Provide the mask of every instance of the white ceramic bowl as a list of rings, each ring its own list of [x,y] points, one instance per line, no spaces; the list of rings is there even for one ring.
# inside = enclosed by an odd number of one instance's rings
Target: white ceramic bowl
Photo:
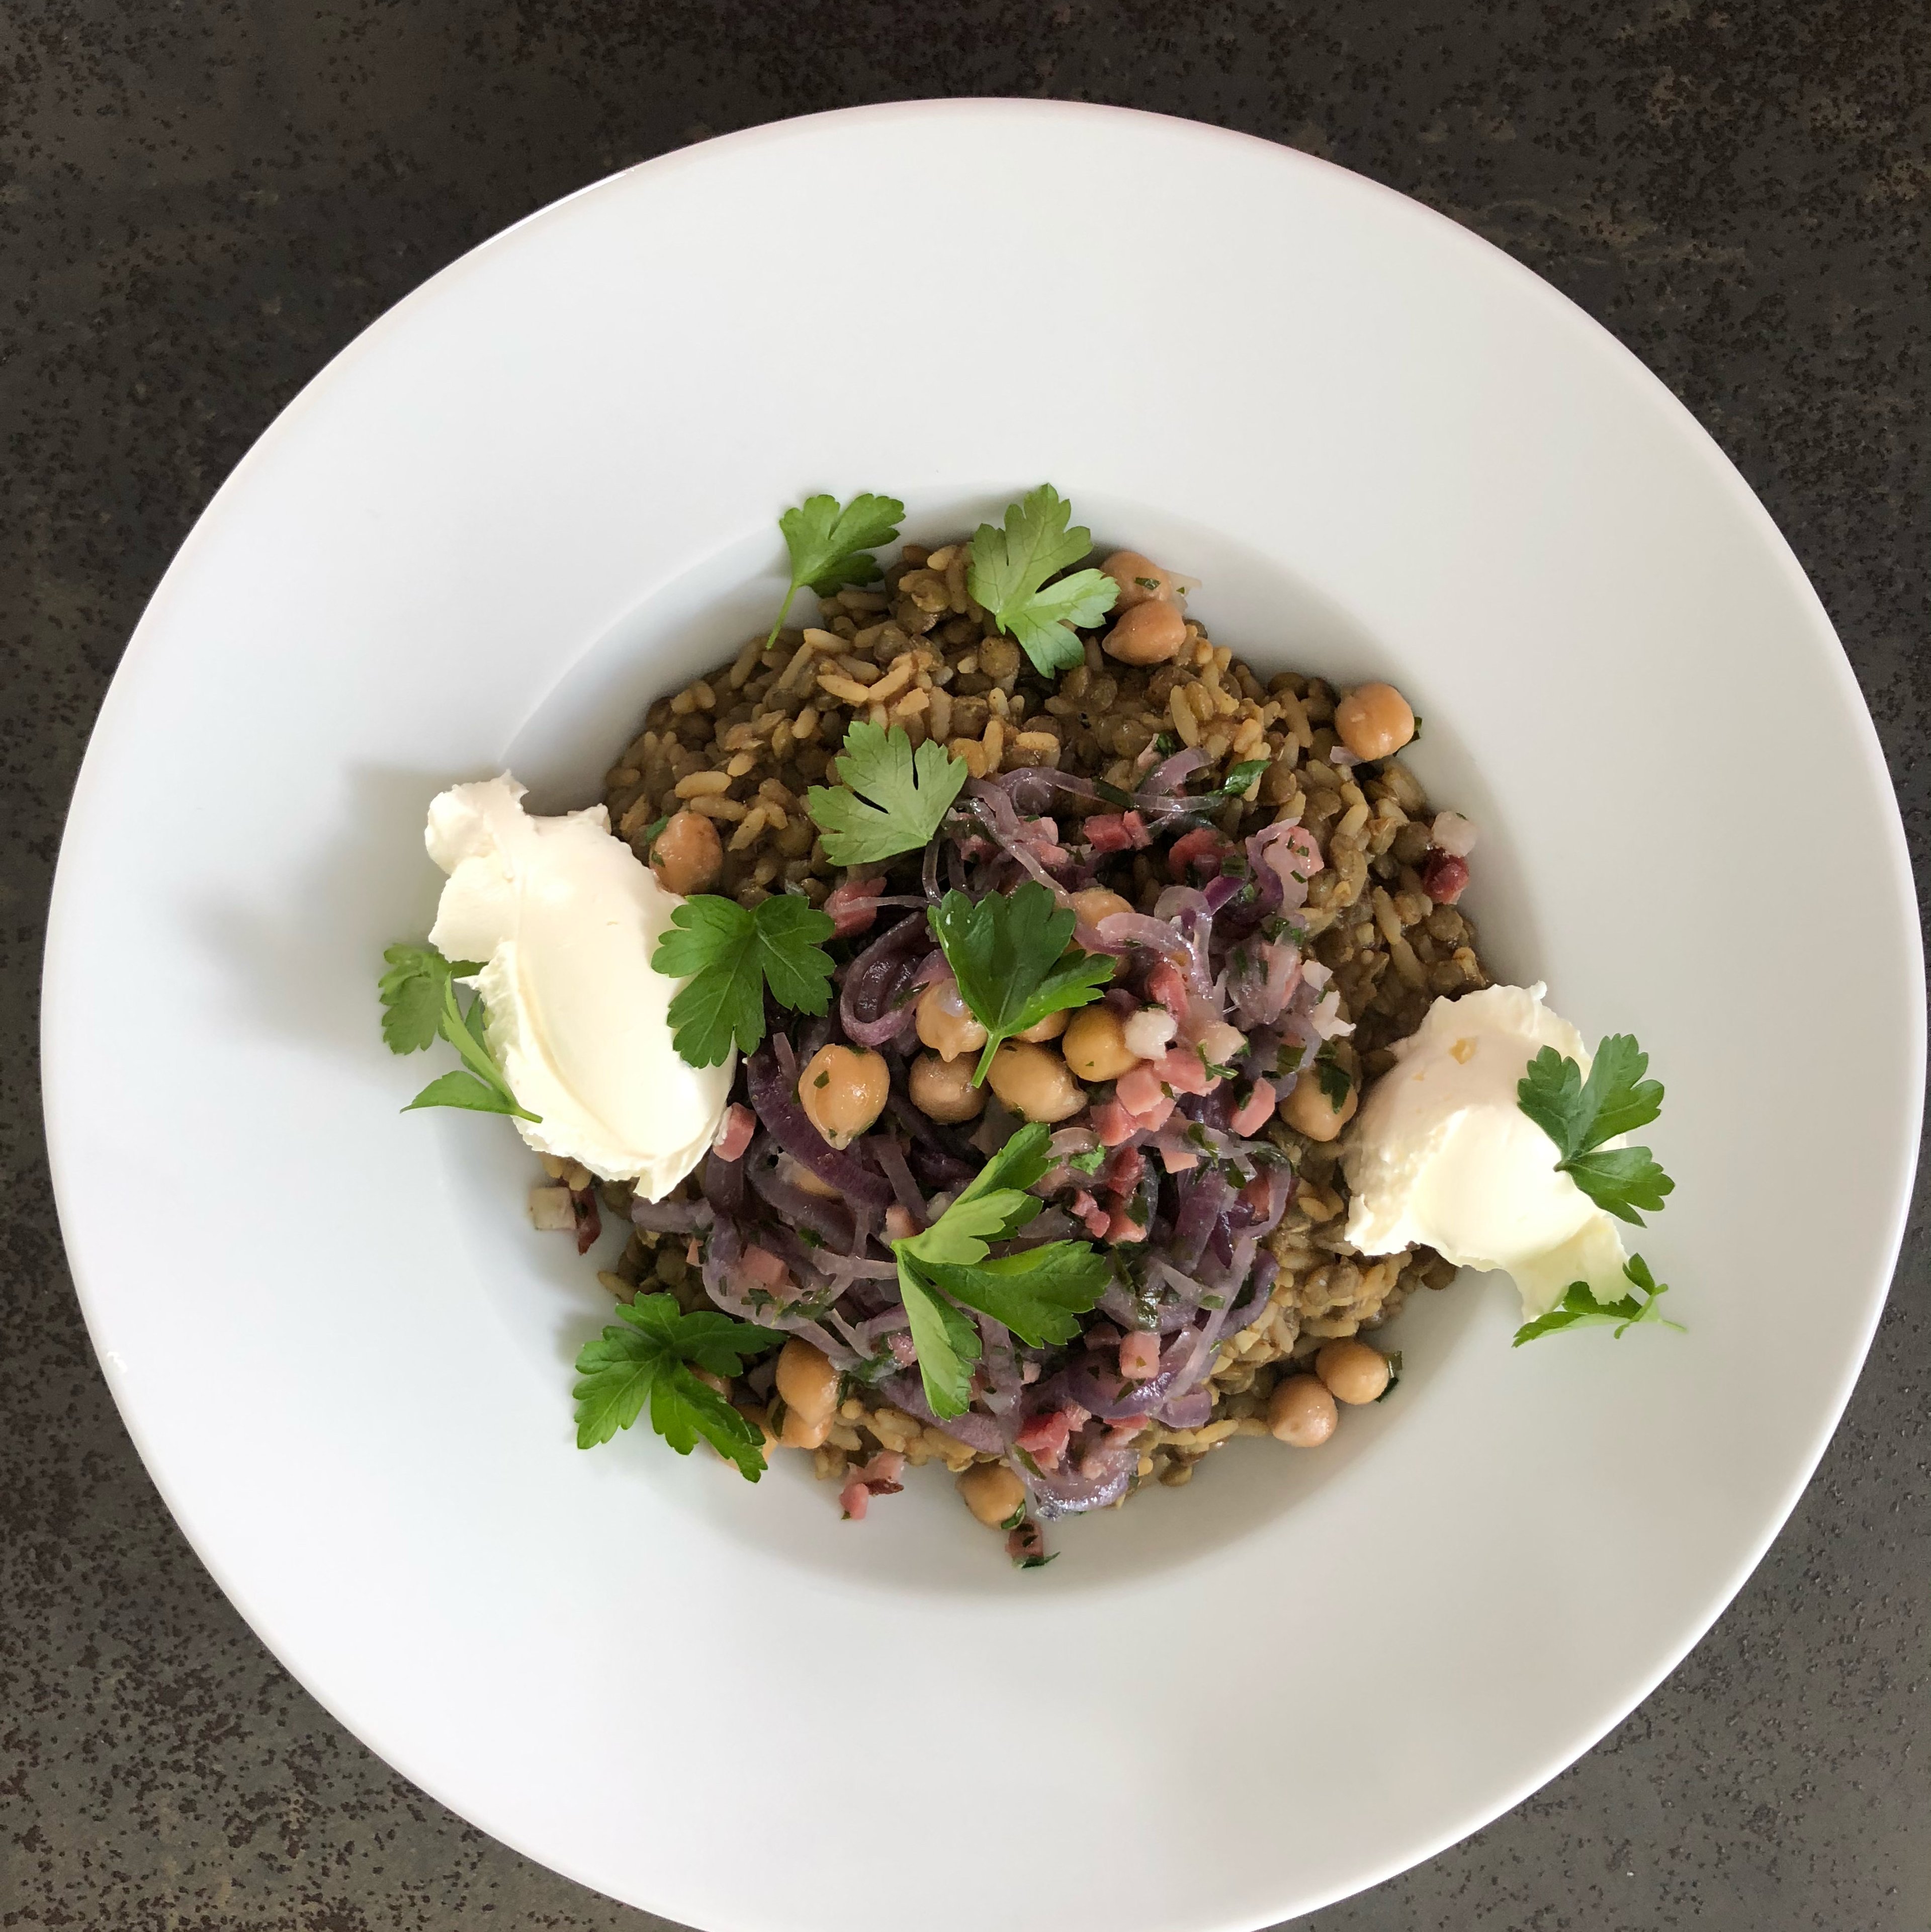
[[[201,1556],[266,1642],[324,1704],[403,1772],[491,1833],[619,1899],[724,1931],[1188,1931],[1264,1924],[1335,1898],[1443,1847],[1531,1791],[1619,1720],[1696,1642],[1765,1548],[1816,1462],[1861,1361],[1895,1258],[1921,1095],[1921,970],[1903,838],[1873,731],[1823,611],[1760,506],[1684,411],[1597,326],[1515,262],[1417,205],[1303,155],[1189,124],[1069,105],[960,101],[880,108],[763,128],[670,156],[574,196],[457,262],[352,345],[285,413],[217,496],[154,598],[114,684],[83,770],[61,858],[46,974],[47,1112],[65,1234],[94,1340],[147,1466]],[[640,1436],[586,1456],[571,1444],[568,1364],[601,1298],[571,1254],[523,1222],[528,1165],[502,1121],[397,1114],[422,1072],[381,1050],[373,993],[383,944],[426,928],[438,883],[419,842],[430,794],[511,761],[552,806],[583,801],[644,703],[761,626],[778,589],[776,511],[814,488],[901,494],[915,536],[954,531],[1045,478],[1096,529],[1197,574],[1212,632],[1261,664],[1393,677],[1428,718],[1423,775],[1485,828],[1471,903],[1503,972],[1542,978],[1585,1032],[1637,1031],[1670,1093],[1654,1144],[1680,1186],[1643,1243],[1689,1334],[1576,1335],[1515,1352],[1507,1284],[1470,1280],[1402,1317],[1408,1379],[1318,1456],[1237,1444],[1194,1483],[1070,1528],[1051,1569],[1015,1574],[938,1479],[849,1525],[794,1466],[756,1487]]]

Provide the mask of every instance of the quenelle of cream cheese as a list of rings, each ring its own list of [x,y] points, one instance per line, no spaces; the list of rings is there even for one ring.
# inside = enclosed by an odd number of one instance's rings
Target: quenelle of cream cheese
[[[691,1068],[675,1053],[667,1009],[684,982],[655,972],[649,958],[681,898],[666,891],[625,843],[613,836],[602,805],[559,817],[532,817],[522,808],[525,788],[508,773],[488,782],[457,785],[436,796],[430,807],[424,839],[431,859],[448,875],[429,940],[448,958],[485,962],[475,984],[485,1006],[487,1042],[520,1105],[541,1120],[516,1124],[532,1149],[577,1162],[604,1178],[632,1181],[643,1198],[658,1200],[703,1160],[724,1113],[736,1061],[734,1052],[721,1066]]]
[[[1600,1301],[1627,1294],[1618,1224],[1557,1167],[1559,1151],[1546,1131],[1519,1108],[1517,1088],[1531,1058],[1546,1046],[1576,1061],[1586,1078],[1592,1061],[1575,1028],[1543,1004],[1544,985],[1492,987],[1455,999],[1437,998],[1416,1033],[1392,1047],[1398,1061],[1365,1094],[1344,1166],[1354,1195],[1346,1235],[1363,1252],[1380,1255],[1425,1243],[1456,1265],[1506,1271],[1514,1278],[1530,1319],[1553,1307],[1573,1282],[1585,1281]]]

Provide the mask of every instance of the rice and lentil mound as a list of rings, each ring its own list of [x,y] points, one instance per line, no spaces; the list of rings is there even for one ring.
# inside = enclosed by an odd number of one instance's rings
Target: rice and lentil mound
[[[805,805],[855,720],[902,728],[914,744],[934,740],[965,763],[973,779],[1048,768],[1130,794],[1154,759],[1193,750],[1204,777],[1264,758],[1267,768],[1207,821],[1231,848],[1278,820],[1299,820],[1325,857],[1298,912],[1303,954],[1327,970],[1352,1035],[1331,1039],[1324,1052],[1354,1091],[1391,1064],[1389,1046],[1415,1030],[1433,999],[1487,986],[1472,926],[1444,888],[1423,787],[1398,757],[1362,763],[1348,754],[1336,731],[1336,690],[1318,676],[1287,671],[1264,680],[1189,619],[1176,655],[1153,665],[1123,664],[1086,635],[1081,663],[1048,680],[970,596],[966,543],[908,544],[874,586],[842,590],[822,601],[820,625],[749,640],[730,662],[655,704],[605,782],[612,826],[674,890],[721,892],[748,904],[787,890],[821,907],[847,880],[829,862]],[[1340,1162],[1347,1138],[1312,1138],[1277,1112],[1264,1132],[1295,1177],[1289,1204],[1264,1243],[1278,1268],[1264,1314],[1219,1345],[1207,1382],[1211,1411],[1192,1427],[1148,1420],[1133,1438],[1138,1454],[1130,1485],[1186,1484],[1201,1458],[1234,1436],[1270,1435],[1270,1396],[1286,1377],[1307,1371],[1324,1345],[1381,1328],[1417,1287],[1444,1288],[1455,1270],[1426,1248],[1372,1258],[1354,1251],[1343,1234],[1349,1198]],[[848,1377],[812,1457],[819,1476],[844,1485],[885,1452],[961,1474],[1000,1459]],[[686,1310],[708,1306],[694,1235],[635,1230],[604,1284],[618,1297],[668,1290]],[[1145,914],[1174,880],[1159,850],[1121,853],[1109,882]],[[916,852],[865,872],[874,892],[917,893],[925,856]],[[779,1397],[741,1389],[735,1397],[776,1436]],[[627,1213],[628,1189],[604,1183],[605,1206]],[[550,1162],[553,1177],[575,1188],[588,1180]]]

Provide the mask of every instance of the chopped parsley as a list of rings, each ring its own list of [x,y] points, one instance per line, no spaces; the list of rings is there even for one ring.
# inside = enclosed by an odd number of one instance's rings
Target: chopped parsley
[[[1324,1042],[1315,1056],[1315,1070],[1320,1089],[1331,1108],[1337,1113],[1345,1104],[1353,1086],[1353,1078],[1347,1069],[1339,1064],[1333,1054],[1333,1042]]]
[[[1000,1044],[1057,1011],[1081,1006],[1097,998],[1111,979],[1116,963],[1109,956],[1087,954],[1070,944],[1076,919],[1072,910],[1057,907],[1051,892],[1036,880],[1027,880],[1009,896],[990,892],[976,902],[959,891],[950,891],[931,915],[931,925],[966,1004],[988,1034],[973,1082],[982,1084]]]
[[[1240,761],[1229,770],[1220,784],[1206,791],[1187,795],[1186,802],[1190,808],[1198,808],[1246,796],[1246,792],[1269,768],[1272,760],[1266,758]],[[1226,862],[1223,859],[1223,870],[1226,869]]]
[[[1003,527],[982,524],[972,539],[967,583],[972,597],[991,614],[1000,630],[1017,638],[1039,673],[1048,676],[1081,662],[1081,645],[1071,626],[1095,626],[1113,607],[1118,590],[1114,580],[1096,568],[1083,570],[1050,584],[1048,580],[1090,554],[1091,532],[1084,526],[1068,527],[1071,508],[1050,484],[1043,484],[1006,508]]]
[[[915,754],[906,731],[898,726],[886,728],[861,720],[851,724],[832,769],[839,782],[835,788],[814,786],[807,794],[807,808],[821,832],[826,855],[835,864],[850,867],[862,866],[930,844],[969,773],[967,766],[934,741],[921,743]]]
[[[832,962],[821,944],[834,932],[834,920],[798,896],[781,892],[748,909],[733,899],[708,894],[688,897],[675,909],[650,962],[656,971],[688,981],[669,1004],[673,1046],[687,1064],[700,1067],[723,1063],[734,1043],[745,1053],[754,1052],[764,1036],[764,988],[780,1005],[815,1016],[827,1011]]]
[[[1546,1046],[1533,1058],[1517,1088],[1519,1106],[1547,1134],[1559,1150],[1558,1168],[1606,1212],[1637,1226],[1645,1225],[1638,1209],[1658,1211],[1675,1185],[1644,1146],[1605,1150],[1603,1143],[1657,1120],[1664,1096],[1662,1084],[1645,1078],[1649,1060],[1632,1035],[1612,1035],[1601,1042],[1585,1082],[1576,1061]]]
[[[808,586],[822,597],[843,586],[874,582],[882,574],[870,550],[897,539],[904,506],[897,499],[862,493],[843,506],[830,494],[814,496],[778,518],[791,562],[791,580],[765,646],[768,650],[775,642],[798,590]]]
[[[694,1367],[723,1378],[742,1374],[745,1360],[784,1343],[785,1334],[709,1310],[682,1314],[673,1295],[661,1292],[616,1306],[622,1326],[606,1326],[601,1337],[586,1343],[576,1359],[577,1445],[589,1449],[633,1425],[648,1402],[652,1427],[679,1454],[688,1454],[700,1435],[754,1483],[765,1469],[763,1431],[694,1372]]]

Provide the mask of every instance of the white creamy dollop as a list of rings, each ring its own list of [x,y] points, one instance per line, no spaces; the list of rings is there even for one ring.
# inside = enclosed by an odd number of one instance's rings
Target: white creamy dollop
[[[681,898],[666,891],[626,844],[613,836],[602,805],[556,818],[530,817],[520,803],[526,788],[507,773],[491,781],[458,785],[437,796],[430,807],[424,840],[430,856],[448,875],[429,940],[448,958],[484,962],[476,985],[486,1006],[486,1041],[520,1105],[542,1119],[516,1124],[532,1149],[580,1162],[603,1178],[633,1180],[645,1199],[658,1199],[702,1160],[725,1111],[736,1058],[705,1070],[688,1066],[673,1049],[667,1006],[684,982],[655,972],[649,958]]]
[[[1345,1168],[1354,1196],[1346,1235],[1363,1253],[1384,1254],[1426,1243],[1454,1264],[1510,1274],[1531,1319],[1555,1306],[1573,1282],[1586,1281],[1599,1300],[1615,1300],[1628,1292],[1621,1270],[1625,1257],[1616,1222],[1557,1168],[1557,1146],[1519,1105],[1517,1088],[1531,1059],[1546,1045],[1576,1060],[1586,1078],[1592,1061],[1575,1028],[1543,1004],[1545,986],[1499,986],[1435,1002],[1417,1031],[1393,1048],[1399,1062],[1366,1093]]]

